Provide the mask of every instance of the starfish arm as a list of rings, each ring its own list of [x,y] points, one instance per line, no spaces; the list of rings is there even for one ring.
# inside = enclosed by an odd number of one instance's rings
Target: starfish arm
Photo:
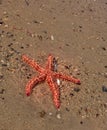
[[[46,65],[46,69],[52,70],[53,69],[52,66],[53,68],[52,64],[53,60],[53,56],[50,54],[48,57],[48,59]]]
[[[29,96],[31,93],[34,86],[35,85],[42,81],[44,81],[46,77],[45,74],[43,75],[39,75],[41,76],[31,78],[27,84],[25,90],[27,96]]]
[[[54,104],[56,108],[59,108],[60,106],[60,98],[59,89],[57,85],[53,80],[51,76],[47,76],[47,80],[46,78],[48,84],[49,84],[51,92],[52,90],[53,100]]]
[[[55,72],[54,71],[53,76],[59,79],[62,78],[60,79],[70,81],[77,84],[81,84],[80,80],[70,76],[60,73]]]
[[[25,62],[33,68],[41,73],[45,70],[41,67],[40,68],[40,64],[39,66],[33,59],[31,59],[25,55],[22,55],[22,58],[24,62]]]

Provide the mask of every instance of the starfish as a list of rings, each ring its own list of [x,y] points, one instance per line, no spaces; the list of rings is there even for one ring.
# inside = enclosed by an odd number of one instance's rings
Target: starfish
[[[80,80],[75,78],[71,76],[66,75],[58,72],[55,72],[53,68],[53,63],[54,57],[50,54],[48,57],[45,68],[41,67],[37,62],[25,55],[22,55],[22,58],[24,62],[25,62],[34,69],[39,72],[39,75],[34,77],[29,80],[27,84],[25,89],[27,97],[28,96],[31,94],[32,90],[34,87],[36,85],[41,82],[46,81],[48,84],[52,93],[53,99],[54,104],[56,108],[59,108],[60,106],[60,96],[59,87],[56,81],[58,79],[66,80],[77,84],[80,84]]]

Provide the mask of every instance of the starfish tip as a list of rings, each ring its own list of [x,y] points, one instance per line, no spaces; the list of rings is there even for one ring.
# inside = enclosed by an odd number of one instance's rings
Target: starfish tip
[[[30,96],[30,92],[26,92],[26,95],[29,96]]]
[[[48,57],[53,55],[50,53],[49,52]]]
[[[79,86],[81,83],[81,81],[79,79],[77,83]]]
[[[26,60],[26,55],[24,53],[22,56],[23,61],[25,58]]]

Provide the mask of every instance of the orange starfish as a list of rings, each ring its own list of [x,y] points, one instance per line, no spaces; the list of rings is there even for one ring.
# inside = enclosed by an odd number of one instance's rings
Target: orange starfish
[[[76,79],[70,76],[65,75],[61,73],[55,72],[53,69],[53,56],[51,55],[48,56],[48,60],[47,61],[46,66],[47,67],[43,68],[39,65],[38,66],[37,62],[32,59],[31,59],[25,55],[23,55],[22,58],[24,62],[25,62],[33,68],[38,71],[40,75],[32,78],[30,80],[27,84],[26,87],[26,95],[29,96],[31,94],[33,87],[37,84],[46,80],[49,86],[53,96],[53,101],[56,108],[59,108],[60,106],[60,95],[58,86],[56,82],[55,83],[55,79],[60,79],[70,81],[77,84],[80,84],[80,80],[78,79]]]

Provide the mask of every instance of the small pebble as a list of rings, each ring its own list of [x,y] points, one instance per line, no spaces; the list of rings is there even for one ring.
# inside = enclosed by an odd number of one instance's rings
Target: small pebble
[[[0,94],[3,94],[5,91],[5,89],[1,89],[0,92]]]
[[[102,47],[102,50],[106,51],[106,48],[104,47]]]
[[[70,96],[73,97],[75,95],[72,93],[70,93]]]
[[[1,38],[5,37],[3,36],[5,35],[1,35]]]
[[[19,48],[24,49],[24,47],[22,46]]]
[[[74,88],[75,93],[76,92],[79,92],[80,90],[80,88]]]
[[[7,37],[10,38],[14,36],[11,32],[7,32]]]
[[[52,34],[51,36],[51,40],[54,40],[54,36]]]
[[[107,73],[104,73],[104,77],[107,78]]]
[[[52,112],[49,112],[49,116],[52,116],[53,115]]]
[[[5,11],[2,13],[5,15],[8,13]]]
[[[59,113],[55,116],[59,119],[61,119],[61,114]]]
[[[99,115],[99,113],[97,113],[96,116],[97,118]]]
[[[8,64],[4,63],[1,65],[6,67],[7,65]]]
[[[79,27],[80,28],[82,28],[81,24]]]
[[[66,65],[64,66],[66,70],[67,68],[69,70],[70,69],[72,65]]]
[[[68,111],[70,111],[69,108],[66,107],[66,109],[65,107],[66,111],[70,112]]]
[[[80,124],[83,124],[83,121],[80,121]]]
[[[0,18],[0,25],[2,25],[4,23]]]
[[[103,66],[106,68],[107,68],[107,65]]]
[[[42,112],[39,112],[40,117],[43,118],[46,114],[46,112],[44,111],[40,111]]]
[[[37,35],[37,36],[39,39],[40,40],[44,39],[43,38],[41,35]]]
[[[107,92],[107,86],[103,85],[102,87],[102,91],[105,92]]]
[[[9,43],[8,46],[9,47],[13,45],[13,43]]]
[[[57,85],[60,86],[60,84],[61,84],[59,79],[55,80],[57,81]]]
[[[0,76],[0,80],[3,79],[3,75],[1,73]]]
[[[8,27],[7,23],[6,25],[4,25],[5,28],[9,28]]]
[[[4,100],[5,98],[4,97],[0,97],[0,99]]]
[[[65,45],[67,46],[71,46],[70,45],[66,43]]]
[[[33,23],[35,23],[39,24],[40,23],[36,20],[34,20]]]

